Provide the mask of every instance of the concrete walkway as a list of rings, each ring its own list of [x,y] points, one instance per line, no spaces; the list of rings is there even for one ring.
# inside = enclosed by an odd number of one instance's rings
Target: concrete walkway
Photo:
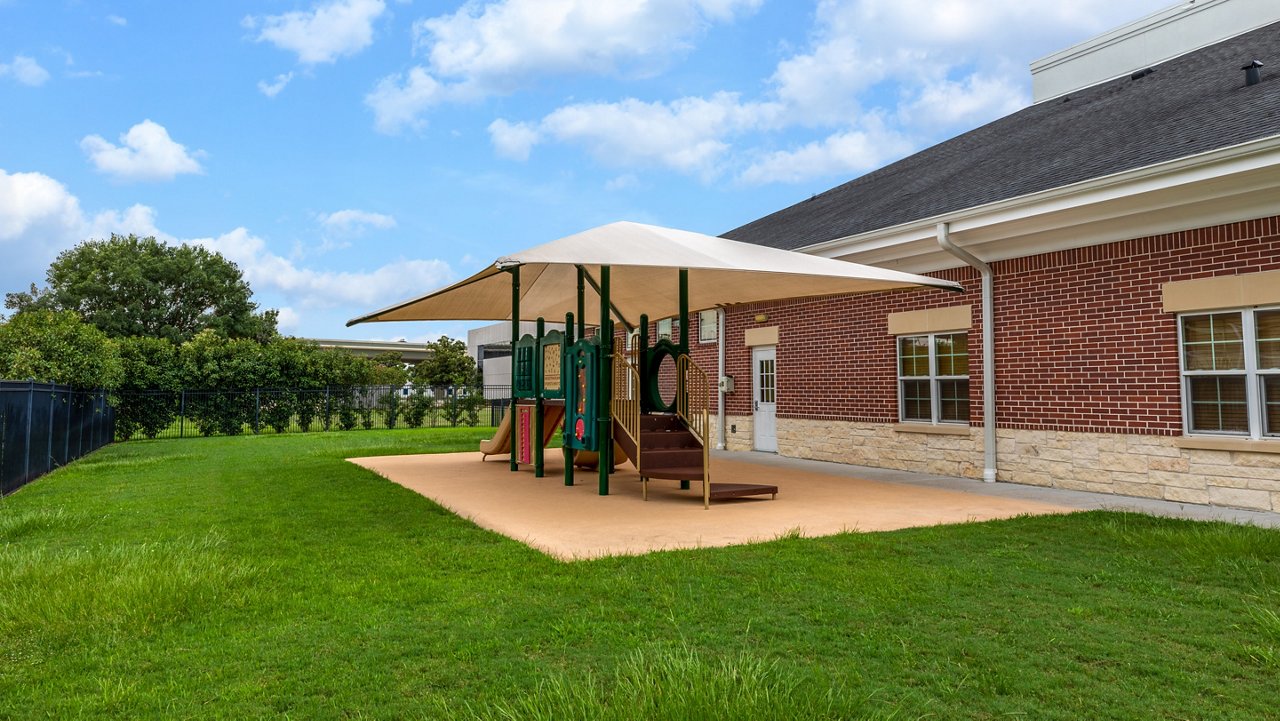
[[[772,540],[785,535],[818,536],[854,531],[875,531],[1097,509],[1123,510],[1199,520],[1218,520],[1280,528],[1280,514],[1249,511],[1002,483],[988,484],[973,480],[780,457],[772,454],[716,452],[713,456],[713,478],[720,482],[778,484],[779,499],[748,498],[714,502],[710,511],[702,508],[700,484],[682,492],[675,481],[652,481],[649,501],[642,501],[638,473],[627,463],[612,476],[610,496],[598,496],[596,472],[578,469],[575,486],[565,487],[560,453],[549,453],[545,478],[536,478],[528,466],[512,474],[505,458],[481,462],[479,452],[348,459],[432,500],[463,517],[561,559],[570,560],[603,556],[640,554],[659,550],[724,546]]]
[[[748,458],[753,463],[780,469],[806,470],[850,478],[860,478],[905,485],[962,491],[1001,498],[1034,501],[1068,507],[1075,510],[1106,510],[1129,511],[1164,517],[1220,521],[1270,528],[1280,528],[1280,513],[1229,508],[1117,495],[1049,488],[1008,483],[985,483],[976,480],[783,457],[774,454],[753,452],[714,452],[714,458]]]

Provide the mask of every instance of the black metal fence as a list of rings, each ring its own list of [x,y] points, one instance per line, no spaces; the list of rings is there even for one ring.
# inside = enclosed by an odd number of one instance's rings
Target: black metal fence
[[[510,399],[510,386],[487,386],[480,388],[424,388],[389,386],[363,386],[310,389],[188,390],[172,391],[123,391],[112,394],[117,411],[115,430],[117,440],[273,433],[287,433],[454,426],[497,426]]]
[[[111,442],[114,434],[114,411],[104,391],[77,391],[65,386],[27,381],[0,381],[0,495],[8,494],[40,476],[87,454]]]

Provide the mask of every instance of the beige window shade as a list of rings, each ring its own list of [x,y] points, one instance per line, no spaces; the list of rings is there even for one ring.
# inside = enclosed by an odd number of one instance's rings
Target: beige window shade
[[[962,305],[942,308],[894,313],[888,315],[888,335],[905,335],[966,330],[972,328],[972,305]]]
[[[1171,282],[1162,285],[1164,311],[1169,313],[1236,308],[1264,305],[1280,304],[1280,270],[1257,273]]]

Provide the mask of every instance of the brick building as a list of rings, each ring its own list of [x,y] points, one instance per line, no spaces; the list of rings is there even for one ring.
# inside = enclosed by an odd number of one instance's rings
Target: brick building
[[[721,363],[736,387],[722,396],[724,443],[730,449],[776,450],[785,455],[994,480],[1280,511],[1280,7],[1258,0],[1201,0],[1171,8],[1033,63],[1034,105],[724,234],[728,238],[956,280],[966,287],[965,295],[929,290],[729,307],[692,316],[695,360],[712,373]]]

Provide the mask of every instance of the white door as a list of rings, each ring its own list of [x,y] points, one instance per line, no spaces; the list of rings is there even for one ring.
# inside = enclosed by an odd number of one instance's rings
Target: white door
[[[757,451],[777,452],[776,422],[776,346],[753,347],[753,374],[754,378],[753,421],[754,446]]]

